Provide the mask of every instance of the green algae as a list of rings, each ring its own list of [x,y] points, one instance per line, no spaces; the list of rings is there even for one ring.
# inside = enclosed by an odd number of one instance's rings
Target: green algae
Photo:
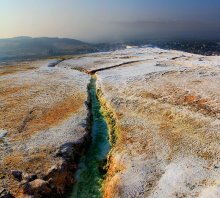
[[[110,147],[108,135],[108,127],[103,114],[101,108],[97,95],[96,90],[96,78],[92,76],[91,81],[89,88],[89,90],[91,105],[91,114],[92,118],[91,129],[92,142],[84,156],[80,159],[79,167],[76,173],[76,183],[75,183],[71,193],[66,197],[73,198],[102,198],[102,193],[101,189],[102,187],[102,182],[104,178],[105,174],[104,168],[106,161],[107,156],[110,150]]]

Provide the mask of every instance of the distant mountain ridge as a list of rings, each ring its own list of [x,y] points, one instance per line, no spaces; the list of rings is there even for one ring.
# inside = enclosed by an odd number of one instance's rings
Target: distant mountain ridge
[[[110,43],[92,44],[84,42],[79,40],[67,38],[56,38],[42,37],[34,38],[26,36],[21,36],[19,37],[3,39],[0,39],[0,62],[14,61],[21,60],[29,60],[41,58],[58,56],[69,55],[83,54],[97,52],[101,52],[113,50],[126,48],[126,45],[133,45],[138,46],[149,45],[156,46],[165,49],[173,49],[193,53],[205,55],[220,55],[220,41],[203,41],[197,40],[193,41],[187,40],[178,41],[172,40],[165,41],[159,40],[144,40],[126,41],[118,43]]]
[[[23,36],[22,37],[18,37],[5,39],[0,39],[0,59],[11,59],[34,58],[52,56],[73,54],[86,53],[94,51],[93,47],[92,45],[78,40],[65,38],[53,38],[43,37],[35,38]]]

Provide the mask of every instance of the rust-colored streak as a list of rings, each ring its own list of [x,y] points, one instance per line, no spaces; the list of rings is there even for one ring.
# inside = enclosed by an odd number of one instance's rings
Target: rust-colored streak
[[[49,128],[58,124],[65,120],[75,113],[83,106],[84,102],[83,98],[80,94],[76,94],[76,95],[69,96],[69,97],[59,103],[54,105],[48,109],[44,109],[38,113],[38,111],[33,117],[27,125],[27,126],[24,132],[25,135],[29,134],[30,135],[34,133],[35,132]],[[33,114],[35,114],[34,111]]]
[[[12,95],[13,94],[19,93],[31,87],[29,86],[31,85],[24,85],[22,86],[11,87],[9,88],[0,87],[0,100],[1,98],[4,99],[8,96]]]
[[[196,101],[197,100],[197,96],[193,95],[186,95],[184,101],[189,104],[190,104]]]
[[[12,65],[8,66],[0,67],[0,76],[2,76],[15,73],[20,72],[31,70],[35,69],[36,67],[31,66],[30,64],[27,64],[23,63],[25,64],[15,65],[17,66]]]
[[[6,83],[1,86],[0,99],[2,101],[1,105],[0,118],[0,128],[3,128],[9,131],[8,137],[13,136],[15,141],[30,136],[38,131],[47,129],[60,123],[68,118],[78,111],[84,104],[86,96],[80,92],[69,93],[73,95],[65,95],[61,101],[54,101],[53,103],[46,105],[39,104],[31,102],[36,98],[39,97],[39,93],[43,94],[46,93],[50,93],[48,90],[54,87],[49,86],[45,89],[40,86],[32,85],[31,84],[22,86],[8,87],[8,83]]]

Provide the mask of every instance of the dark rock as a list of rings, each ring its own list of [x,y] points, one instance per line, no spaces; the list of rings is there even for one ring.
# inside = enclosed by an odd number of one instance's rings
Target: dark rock
[[[2,139],[6,136],[8,132],[5,130],[1,130],[0,128],[0,139]]]
[[[214,168],[217,169],[220,167],[219,165],[214,165]]]
[[[0,188],[0,195],[7,190],[4,189],[4,188]]]
[[[79,158],[86,149],[89,144],[88,144],[91,140],[90,136],[85,136],[78,141],[73,143],[73,142],[66,143],[61,146],[56,152],[56,157],[61,157],[66,161],[75,161],[75,162],[79,160]]]
[[[11,174],[13,175],[16,180],[21,181],[22,179],[22,172],[17,170],[11,170]]]
[[[31,182],[35,180],[36,178],[37,180],[37,175],[33,174],[29,174],[31,175],[27,174],[24,176],[24,180],[28,181],[26,182]]]
[[[0,198],[14,198],[14,196],[9,192],[4,189],[1,189],[0,192]]]
[[[66,160],[70,160],[74,158],[74,144],[72,143],[67,143],[63,145],[58,149],[57,153],[56,151],[56,156],[59,156],[65,159]]]
[[[26,183],[24,186],[24,193],[30,195],[34,195],[34,197],[50,197],[51,193],[51,190],[49,185],[48,182],[40,179],[35,179],[34,181]]]

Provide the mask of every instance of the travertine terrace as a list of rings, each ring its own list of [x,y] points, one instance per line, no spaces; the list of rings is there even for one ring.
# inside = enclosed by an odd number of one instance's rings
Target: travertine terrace
[[[71,60],[63,63],[68,67],[80,69],[89,73],[96,71],[98,92],[100,101],[106,114],[106,118],[110,126],[110,136],[116,136],[116,141],[112,142],[112,149],[108,158],[108,171],[106,179],[103,185],[104,197],[172,197],[220,197],[219,185],[220,165],[219,156],[220,148],[219,144],[220,116],[220,74],[219,69],[220,57],[208,57],[170,50],[164,50],[156,48],[134,48],[125,50],[95,55],[91,58],[87,57],[79,59],[75,62]]]
[[[76,150],[68,148],[67,143],[76,144],[88,135],[87,130],[88,124],[87,120],[89,111],[84,103],[88,100],[87,86],[90,79],[89,74],[95,74],[97,81],[97,93],[109,127],[109,132],[112,148],[108,156],[106,179],[103,183],[103,197],[108,198],[127,197],[158,198],[187,197],[220,197],[220,133],[220,57],[215,56],[211,57],[149,47],[142,47],[103,53],[90,54],[81,57],[62,61],[54,67],[48,67],[49,61],[39,61],[25,64],[25,69],[14,69],[10,72],[6,69],[0,73],[1,103],[1,119],[0,123],[1,133],[1,188],[10,191],[16,195],[22,194],[25,188],[21,188],[22,182],[16,181],[13,175],[9,173],[12,169],[22,171],[22,180],[25,180],[25,175],[35,174],[40,179],[57,188],[67,177],[69,169],[65,172],[60,166],[68,162],[68,154]],[[33,182],[37,183],[35,178],[26,189],[34,188]],[[51,190],[42,185],[45,191]],[[81,153],[81,147],[76,151]]]
[[[77,166],[72,162],[71,167],[68,161],[72,161],[73,152],[88,141],[88,132],[87,127],[88,111],[86,103],[88,101],[87,86],[91,78],[86,74],[74,70],[51,67],[51,65],[55,65],[56,60],[46,60],[33,62],[19,63],[19,65],[2,67],[0,75],[0,109],[1,107],[0,116],[0,176],[1,181],[0,184],[1,196],[12,195],[16,197],[22,197],[26,194],[38,197],[55,194],[62,195],[66,185],[73,183],[72,172]]]
[[[97,72],[98,86],[102,93],[100,94],[101,100],[108,103],[107,112],[109,108],[116,114],[116,122],[118,126],[116,132],[117,136],[117,140],[110,154],[108,163],[109,167],[106,180],[104,184],[104,197],[153,197],[157,198],[184,197],[220,197],[219,181],[220,171],[220,163],[219,159],[220,149],[219,139],[220,125],[220,73],[219,69],[220,57],[207,57],[174,51],[167,51],[155,48],[141,49],[146,61],[140,62],[104,71]]]

